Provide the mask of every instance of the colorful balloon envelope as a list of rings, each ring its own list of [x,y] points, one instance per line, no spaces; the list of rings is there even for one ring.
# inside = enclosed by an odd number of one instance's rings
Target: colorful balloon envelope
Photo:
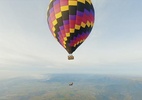
[[[93,27],[95,19],[95,13],[91,0],[51,0],[49,5],[47,15],[47,19],[51,32],[53,35],[57,40],[66,50],[69,54],[72,54],[85,40],[89,35]],[[75,58],[72,56],[67,57],[70,59],[71,59]]]

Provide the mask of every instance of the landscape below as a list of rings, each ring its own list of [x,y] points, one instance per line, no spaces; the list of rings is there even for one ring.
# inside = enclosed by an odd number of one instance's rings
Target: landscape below
[[[0,100],[141,100],[142,96],[141,94],[142,92],[142,78],[140,77],[128,77],[105,75],[85,74],[48,74],[43,76],[45,77],[40,79],[39,79],[23,77],[9,79],[7,80],[1,80],[0,83]],[[71,84],[73,82],[73,86],[69,86],[70,82]]]

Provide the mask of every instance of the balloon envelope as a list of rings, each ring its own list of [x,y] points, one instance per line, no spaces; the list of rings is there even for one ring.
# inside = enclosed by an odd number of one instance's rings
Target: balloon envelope
[[[50,30],[53,35],[57,40],[66,50],[69,54],[71,54],[83,43],[90,33],[93,27],[95,18],[95,13],[91,0],[51,0],[48,8],[47,15],[47,19]]]

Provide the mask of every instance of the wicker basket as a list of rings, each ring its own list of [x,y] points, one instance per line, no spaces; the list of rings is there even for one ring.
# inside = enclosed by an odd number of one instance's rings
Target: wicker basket
[[[74,58],[74,56],[73,55],[69,55],[68,58],[68,60],[73,60]]]

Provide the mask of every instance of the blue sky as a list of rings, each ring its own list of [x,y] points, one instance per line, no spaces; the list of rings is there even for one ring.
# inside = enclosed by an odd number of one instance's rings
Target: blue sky
[[[142,15],[141,11],[142,7],[142,0],[92,0],[95,9],[96,15],[95,25],[90,35],[84,43],[73,53],[75,57],[75,61],[68,61],[67,58],[68,54],[62,47],[53,37],[48,27],[46,19],[46,14],[49,0],[1,0],[0,3],[0,71],[2,77],[17,76],[46,73],[86,73],[109,74],[141,75],[142,67]]]

